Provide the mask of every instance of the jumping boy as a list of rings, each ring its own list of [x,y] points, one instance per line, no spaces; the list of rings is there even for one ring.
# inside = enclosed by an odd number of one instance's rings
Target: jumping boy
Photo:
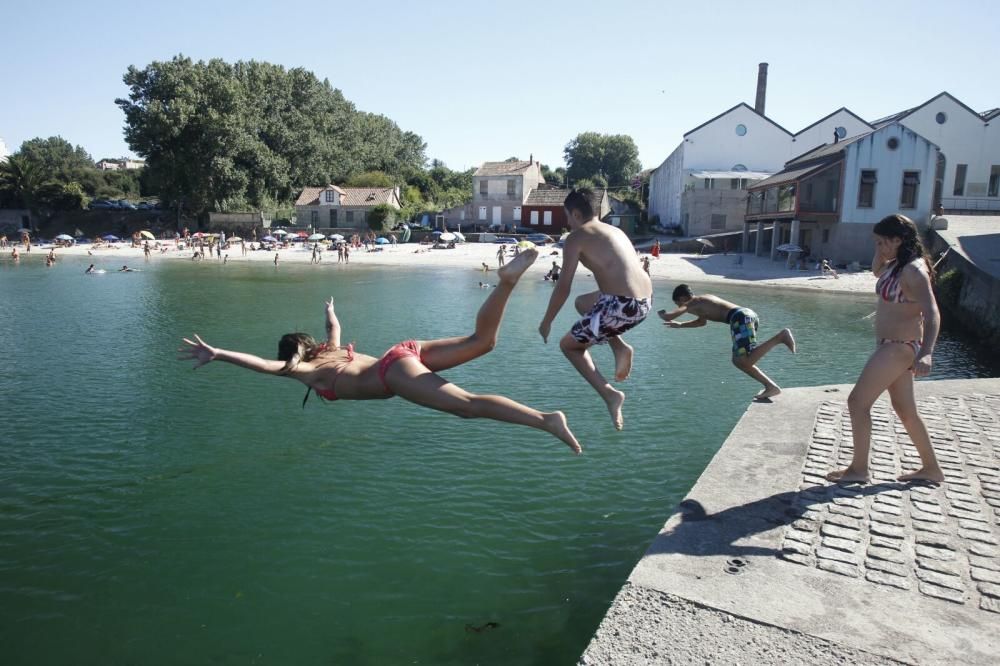
[[[593,272],[600,290],[577,297],[575,308],[583,316],[560,341],[560,348],[572,364],[605,401],[615,428],[623,429],[622,406],[626,395],[611,386],[597,369],[587,349],[592,345],[608,342],[615,357],[615,380],[622,381],[629,377],[632,366],[633,348],[624,342],[620,335],[644,321],[652,305],[652,282],[635,259],[635,250],[627,236],[619,228],[599,222],[590,201],[591,193],[588,189],[573,190],[563,202],[571,232],[565,240],[562,269],[539,329],[542,338],[547,343],[552,322],[569,296],[578,262]]]
[[[796,344],[790,329],[785,328],[769,339],[758,344],[756,335],[759,324],[758,315],[749,308],[739,306],[712,295],[695,296],[688,285],[680,284],[673,292],[672,299],[678,307],[670,313],[662,309],[657,313],[669,328],[692,328],[704,326],[709,321],[729,324],[733,343],[732,361],[735,366],[765,387],[753,399],[762,401],[782,393],[780,387],[755,365],[758,361],[779,343],[786,345],[793,354],[796,350]],[[695,315],[696,319],[680,323],[673,320],[685,314]]]

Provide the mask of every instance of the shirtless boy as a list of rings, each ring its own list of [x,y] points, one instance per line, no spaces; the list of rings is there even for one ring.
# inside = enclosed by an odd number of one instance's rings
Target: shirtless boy
[[[755,400],[768,399],[781,393],[781,388],[756,366],[757,362],[777,344],[785,344],[793,354],[796,350],[796,344],[790,329],[786,328],[766,341],[758,344],[756,336],[759,320],[757,314],[749,308],[739,306],[712,295],[695,296],[687,284],[681,284],[673,291],[672,298],[678,308],[668,313],[661,309],[658,314],[670,328],[692,328],[704,326],[709,321],[729,324],[733,342],[732,361],[735,366],[764,386],[763,390],[756,394]],[[680,323],[674,320],[685,314],[692,314],[696,319]]]
[[[544,341],[548,340],[552,322],[568,298],[579,262],[593,272],[600,290],[577,297],[575,308],[583,316],[560,341],[560,348],[572,364],[605,401],[615,427],[621,431],[623,427],[622,407],[625,395],[611,386],[597,369],[588,350],[591,345],[608,342],[615,357],[615,380],[622,381],[629,377],[632,366],[633,348],[624,342],[620,335],[644,321],[652,305],[652,282],[635,259],[635,251],[630,240],[619,228],[598,221],[590,201],[591,191],[582,189],[571,192],[563,203],[571,232],[565,240],[562,269],[539,329]]]

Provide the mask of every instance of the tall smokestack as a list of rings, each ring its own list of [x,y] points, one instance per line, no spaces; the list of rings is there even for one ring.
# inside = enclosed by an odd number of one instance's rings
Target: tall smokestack
[[[755,111],[762,116],[765,114],[765,106],[767,82],[767,75],[768,63],[760,63],[759,65],[756,94]]]

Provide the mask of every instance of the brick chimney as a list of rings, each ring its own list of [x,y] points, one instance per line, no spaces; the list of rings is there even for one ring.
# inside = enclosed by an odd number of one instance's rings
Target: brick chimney
[[[757,83],[755,107],[754,108],[757,113],[763,116],[765,113],[765,106],[767,82],[767,75],[768,63],[760,63],[759,66]]]

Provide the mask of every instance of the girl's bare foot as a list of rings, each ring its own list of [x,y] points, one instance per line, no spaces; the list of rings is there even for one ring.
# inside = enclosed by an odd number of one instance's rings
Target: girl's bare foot
[[[614,349],[615,362],[616,366],[615,377],[615,381],[623,381],[629,378],[632,367],[633,353],[633,347],[622,341],[622,349]]]
[[[546,426],[546,430],[568,445],[576,454],[582,453],[582,448],[568,426],[564,413],[560,411],[555,412],[546,414],[543,417]]]
[[[623,430],[623,419],[621,410],[625,397],[624,393],[610,387],[607,396],[604,398],[614,425],[617,430]]]
[[[521,276],[534,262],[538,256],[538,251],[532,248],[521,252],[512,260],[497,270],[497,274],[501,282],[516,283]]]
[[[922,480],[938,483],[944,482],[945,478],[941,469],[937,467],[931,468],[922,467],[916,471],[904,474],[898,477],[898,481],[905,482],[907,481]]]
[[[763,389],[754,396],[754,400],[764,400],[778,395],[781,393],[781,389],[776,385]]]
[[[786,328],[781,331],[782,337],[782,341],[789,349],[793,354],[796,353],[796,343],[793,335],[790,329]]]
[[[828,473],[825,478],[829,481],[851,483],[867,483],[870,478],[867,469],[859,473],[851,467],[839,470]]]

